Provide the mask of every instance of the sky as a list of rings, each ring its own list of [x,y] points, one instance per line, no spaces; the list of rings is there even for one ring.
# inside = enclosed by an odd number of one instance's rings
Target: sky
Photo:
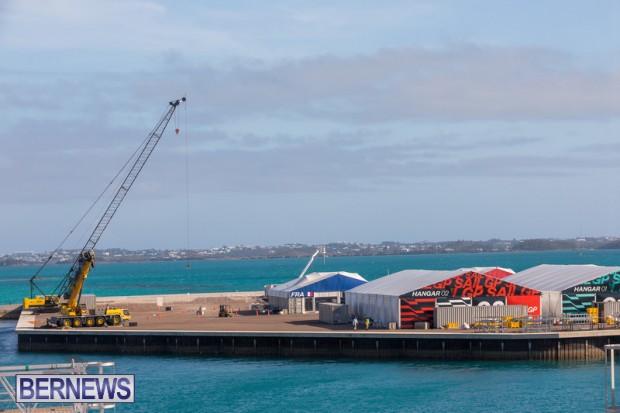
[[[0,253],[54,250],[159,120],[171,100],[186,96],[162,139],[99,242],[100,248],[207,248],[225,245],[274,245],[296,243],[468,240],[620,236],[620,2],[609,0],[590,2],[565,0],[523,1],[287,1],[18,0],[0,0]],[[62,246],[81,249],[91,231],[85,223]],[[84,223],[96,222],[96,213]]]

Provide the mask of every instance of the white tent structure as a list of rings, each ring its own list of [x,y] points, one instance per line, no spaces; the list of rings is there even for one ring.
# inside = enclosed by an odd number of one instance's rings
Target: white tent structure
[[[401,329],[400,302],[399,297],[410,292],[445,280],[452,277],[471,271],[471,269],[459,269],[448,271],[420,270],[404,270],[372,281],[345,292],[345,300],[349,308],[351,315],[364,318],[369,317],[383,326],[387,326],[390,322],[396,322]]]
[[[555,291],[559,292],[588,282],[607,275],[620,271],[620,267],[612,267],[593,265],[555,265],[543,264],[525,270],[505,278],[505,280],[511,282],[541,291]]]
[[[333,302],[340,303],[343,292],[355,287],[365,284],[367,281],[357,273],[352,273],[341,271],[337,272],[318,272],[307,274],[282,284],[269,288],[266,293],[270,305],[286,310],[290,313],[303,313],[307,311],[318,311],[318,303],[323,302]]]
[[[597,293],[619,294],[619,285],[615,280],[620,272],[620,267],[613,267],[593,265],[555,265],[543,264],[525,270],[504,278],[503,280],[537,290],[541,292],[541,315],[558,316],[570,310],[570,307],[588,307],[595,301]]]

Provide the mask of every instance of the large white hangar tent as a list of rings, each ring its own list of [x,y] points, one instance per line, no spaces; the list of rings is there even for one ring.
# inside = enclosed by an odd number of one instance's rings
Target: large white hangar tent
[[[562,314],[585,314],[587,309],[599,303],[620,301],[620,267],[589,265],[555,265],[543,264],[525,270],[504,278],[503,280],[541,291],[540,301],[541,315],[552,316],[556,317]]]
[[[318,304],[322,302],[332,302],[341,303],[343,296],[343,292],[367,283],[365,279],[358,274],[341,271],[337,272],[318,272],[307,274],[282,284],[269,288],[266,292],[267,297],[270,305],[283,309],[287,309],[289,313],[303,313],[307,311],[318,311]]]
[[[472,307],[516,305],[525,307],[530,297],[538,298],[539,291],[509,282],[504,279],[485,273],[494,271],[497,267],[485,267],[483,268],[464,268],[446,271],[426,270],[405,270],[378,279],[345,292],[346,303],[352,316],[370,317],[380,325],[386,326],[394,322],[401,328],[415,328],[417,322],[431,324],[435,321],[435,309],[441,307]]]
[[[345,292],[345,299],[351,315],[369,317],[383,326],[395,321],[400,329],[401,323],[400,311],[401,307],[400,298],[403,295],[426,286],[440,282],[463,273],[463,269],[447,271],[419,270],[405,270],[374,280]]]

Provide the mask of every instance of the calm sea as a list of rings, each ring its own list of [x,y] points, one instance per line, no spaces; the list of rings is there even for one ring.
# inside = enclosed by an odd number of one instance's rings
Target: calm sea
[[[240,291],[258,291],[268,284],[276,284],[291,280],[300,274],[309,259],[259,259],[261,260],[193,261],[189,270],[185,262],[159,262],[120,264],[97,264],[86,281],[84,292],[101,296],[167,294]],[[539,264],[590,264],[620,266],[620,250],[574,251],[507,253],[418,255],[402,256],[353,257],[317,258],[309,271],[340,271],[357,272],[369,281],[388,274],[407,269],[451,270],[460,268],[496,266],[511,268],[517,272]],[[29,280],[39,267],[0,267],[0,304],[18,303],[29,294]],[[68,265],[50,265],[44,269],[37,282],[45,293],[51,293],[68,270]]]
[[[602,412],[605,404],[605,368],[602,362],[579,363],[503,362],[450,362],[258,359],[237,358],[144,356],[88,354],[18,353],[14,331],[15,322],[0,322],[0,366],[7,365],[68,362],[73,358],[77,361],[115,361],[118,374],[135,374],[137,403],[117,406],[118,412],[333,412],[493,412],[504,411],[527,412]],[[86,292],[101,295],[118,295],[261,290],[265,284],[284,282],[298,275],[308,260],[284,259],[194,262],[188,271],[184,263],[112,264],[98,265],[87,279]],[[317,259],[310,271],[342,270],[359,273],[370,280],[403,269],[451,269],[476,266],[493,266],[510,267],[517,271],[542,263],[620,265],[620,254],[616,251],[584,251],[575,252],[431,255],[424,256],[358,257]],[[18,302],[28,291],[28,281],[35,268],[3,267],[0,271],[0,303]],[[68,268],[55,266],[44,274],[45,282],[54,286]]]

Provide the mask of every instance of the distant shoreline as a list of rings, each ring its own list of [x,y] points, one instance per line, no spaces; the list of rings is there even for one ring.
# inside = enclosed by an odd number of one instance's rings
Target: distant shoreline
[[[458,241],[406,243],[396,242],[383,242],[379,244],[351,243],[346,242],[330,243],[325,245],[328,257],[414,256],[420,255],[510,253],[527,252],[576,251],[611,250],[620,249],[620,238],[612,237],[600,237],[596,238],[505,240],[494,239],[485,241]],[[96,263],[135,263],[158,262],[210,261],[265,259],[307,259],[317,250],[318,246],[302,244],[286,244],[279,246],[246,246],[222,247],[206,249],[151,249],[131,250],[114,248],[96,250]],[[11,267],[42,265],[50,256],[50,252],[18,252],[0,256],[0,266]],[[79,250],[59,250],[49,264],[65,265],[71,264],[79,254]]]

